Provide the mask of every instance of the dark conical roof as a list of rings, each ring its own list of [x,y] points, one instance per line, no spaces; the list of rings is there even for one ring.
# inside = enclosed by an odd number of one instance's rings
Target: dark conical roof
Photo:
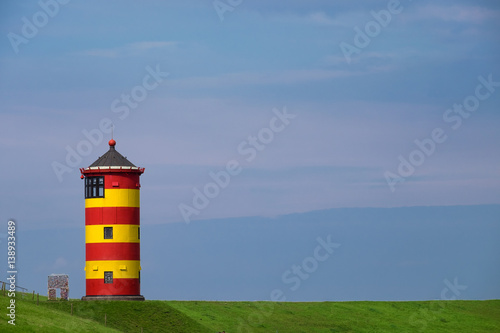
[[[137,167],[126,158],[115,150],[115,146],[116,142],[112,138],[109,142],[110,149],[105,154],[100,157],[93,163],[89,167],[113,166],[122,166]]]

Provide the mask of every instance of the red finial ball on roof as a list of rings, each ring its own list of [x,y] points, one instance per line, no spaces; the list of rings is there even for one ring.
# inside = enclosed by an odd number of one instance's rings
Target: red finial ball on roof
[[[116,141],[113,139],[112,138],[109,142],[109,146],[114,147],[116,145]]]

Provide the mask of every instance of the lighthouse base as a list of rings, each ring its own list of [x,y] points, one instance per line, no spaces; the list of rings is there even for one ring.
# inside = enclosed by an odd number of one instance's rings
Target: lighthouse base
[[[83,301],[143,301],[145,300],[144,296],[140,295],[94,295],[90,296],[84,296],[80,299]]]

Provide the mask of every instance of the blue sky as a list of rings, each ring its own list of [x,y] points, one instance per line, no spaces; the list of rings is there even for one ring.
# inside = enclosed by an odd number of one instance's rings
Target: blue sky
[[[256,216],[271,217],[333,208],[431,206],[499,204],[500,200],[499,108],[500,104],[500,5],[491,1],[300,1],[232,1],[237,6],[217,10],[212,1],[43,1],[45,11],[37,1],[8,1],[0,3],[0,144],[3,189],[0,193],[0,219],[16,218],[26,230],[80,228],[83,224],[83,185],[78,168],[88,166],[107,150],[110,134],[98,127],[106,118],[113,122],[117,150],[146,171],[142,177],[141,216],[143,225],[183,223],[182,204],[192,206],[195,193],[214,181],[209,174],[223,171],[229,161],[237,161],[242,170],[204,207],[189,215],[189,221]],[[267,141],[249,162],[239,147],[251,149],[249,138],[259,136]],[[285,113],[295,116],[279,131],[268,132],[276,112]],[[68,150],[81,151],[72,167],[67,163]],[[465,103],[474,111],[455,112],[454,106]],[[341,47],[348,44],[357,50],[347,57]],[[122,99],[129,94],[137,98],[129,104]],[[92,144],[83,132],[94,133]]]
[[[1,27],[5,37],[1,47],[2,139],[3,158],[15,162],[5,165],[10,192],[4,201],[20,219],[29,213],[12,207],[22,198],[62,216],[51,216],[52,224],[66,224],[64,215],[79,206],[78,169],[57,179],[51,163],[65,161],[68,146],[74,149],[85,137],[81,131],[96,129],[103,117],[114,121],[118,150],[148,170],[142,179],[157,208],[150,223],[167,223],[182,220],[178,205],[193,198],[193,188],[211,182],[207,174],[237,157],[239,143],[263,129],[272,117],[273,107],[298,116],[229,186],[195,219],[280,214],[338,207],[378,207],[498,203],[498,115],[494,112],[500,97],[496,91],[455,131],[442,119],[445,111],[475,92],[479,75],[499,82],[498,6],[486,2],[462,3],[402,2],[388,24],[348,63],[340,47],[341,42],[355,46],[355,26],[363,30],[374,18],[371,12],[388,11],[388,1],[351,4],[347,2],[290,2],[270,5],[265,2],[245,2],[223,14],[223,22],[210,1],[126,2],[98,3],[73,1],[60,7],[27,43],[10,43],[8,33],[23,37],[23,16],[30,21],[43,9],[35,2],[3,2]],[[443,128],[449,139],[436,147],[435,152],[392,192],[383,174],[397,171],[400,155],[407,158],[416,147],[413,140],[428,138],[436,127]],[[112,103],[142,83],[149,67],[170,74],[128,113],[113,112]],[[80,166],[88,166],[107,149],[108,133],[81,161]],[[52,193],[50,202],[39,202],[39,191],[27,192],[15,185],[22,181]]]

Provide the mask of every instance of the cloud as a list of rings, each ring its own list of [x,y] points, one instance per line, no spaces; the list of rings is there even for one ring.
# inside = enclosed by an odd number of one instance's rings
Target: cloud
[[[395,67],[394,62],[399,58],[413,55],[406,51],[397,53],[393,52],[362,52],[351,59],[352,63],[348,64],[346,59],[344,56],[337,54],[327,55],[322,59],[322,63],[327,66],[338,68],[350,68],[351,65],[356,65],[359,70],[363,69],[369,73],[377,71],[377,72],[393,70]]]
[[[413,20],[423,20],[431,18],[447,22],[474,23],[477,24],[482,23],[485,21],[494,19],[498,20],[500,17],[500,11],[488,9],[477,6],[462,6],[458,5],[452,6],[441,6],[432,4],[421,7],[417,10],[413,16]]]
[[[288,70],[272,72],[242,72],[228,73],[217,76],[207,77],[193,77],[174,80],[176,83],[185,87],[212,87],[216,86],[221,87],[231,87],[245,85],[254,85],[293,84],[324,81],[340,78],[367,74],[367,72],[374,72],[385,71],[390,68],[378,67],[364,71],[342,70],[313,69],[295,70]]]
[[[142,50],[147,50],[155,48],[164,48],[173,47],[177,45],[178,44],[177,42],[169,41],[146,41],[142,42],[138,42],[129,44],[126,46],[131,49]]]
[[[300,24],[322,26],[326,26],[347,27],[351,28],[353,26],[353,22],[357,22],[362,20],[364,13],[360,12],[344,12],[340,14],[333,16],[329,14],[324,11],[315,11],[304,15],[298,14],[289,14],[291,13],[283,14],[275,14],[272,19],[280,22]]]
[[[115,49],[92,49],[81,52],[80,55],[92,56],[110,58],[116,58],[119,54],[119,52]]]
[[[68,263],[66,259],[62,257],[58,257],[52,266],[52,269],[56,270],[59,269],[66,267]]]
[[[307,20],[313,23],[321,25],[334,25],[338,22],[331,18],[323,12],[314,12],[316,13],[312,13],[307,16],[306,17]]]
[[[178,42],[172,41],[144,41],[142,42],[136,42],[113,48],[95,49],[90,49],[77,53],[80,55],[93,56],[107,58],[117,58],[121,56],[142,55],[147,52],[156,49],[167,49],[175,47],[178,45]]]

